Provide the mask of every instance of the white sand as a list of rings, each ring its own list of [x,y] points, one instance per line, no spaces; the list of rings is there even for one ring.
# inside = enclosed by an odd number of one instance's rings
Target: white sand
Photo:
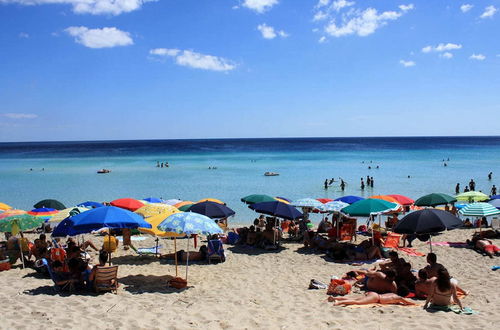
[[[226,246],[228,257],[225,263],[216,265],[194,264],[189,267],[189,288],[183,291],[165,288],[167,279],[175,274],[175,265],[161,263],[153,257],[140,257],[122,249],[113,256],[114,263],[119,265],[119,279],[121,286],[117,295],[108,293],[99,295],[85,294],[61,295],[54,293],[52,280],[34,277],[34,270],[17,268],[0,273],[1,296],[2,306],[0,328],[9,329],[45,328],[49,329],[82,328],[112,329],[116,328],[173,329],[198,328],[221,329],[263,328],[267,329],[290,328],[394,329],[398,328],[471,329],[496,329],[500,323],[500,292],[499,288],[500,272],[491,271],[491,266],[500,264],[500,256],[493,259],[483,256],[472,250],[462,248],[434,247],[439,262],[443,263],[464,289],[471,292],[463,301],[464,305],[479,311],[480,315],[459,315],[444,312],[430,313],[419,307],[405,307],[393,306],[356,308],[348,307],[337,307],[327,302],[326,290],[307,290],[309,280],[314,278],[327,283],[332,275],[340,276],[350,269],[358,268],[325,260],[322,254],[302,253],[299,244],[290,243],[284,245],[285,249],[277,253],[252,249]],[[473,230],[455,230],[436,237],[440,241],[464,241],[471,236]],[[405,259],[410,260],[415,270],[425,266],[425,257],[412,257],[402,254]],[[174,244],[170,241],[162,241],[163,253],[172,251]],[[426,254],[430,248],[419,241],[415,241],[415,248]],[[137,246],[154,246],[154,240],[149,237],[146,241],[135,242]],[[183,266],[178,268],[182,277],[185,270]],[[102,238],[94,237],[94,242],[102,242]],[[181,248],[186,248],[183,241]]]

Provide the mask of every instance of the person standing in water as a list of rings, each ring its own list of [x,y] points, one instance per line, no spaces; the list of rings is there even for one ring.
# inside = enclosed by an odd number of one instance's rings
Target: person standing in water
[[[374,186],[374,179],[372,176],[370,179],[370,185],[372,189]]]
[[[457,196],[460,192],[460,185],[461,184],[457,183],[455,189],[455,193]]]
[[[361,190],[364,190],[365,186],[365,184],[363,178],[361,178]]]
[[[488,175],[488,180],[492,180],[492,174],[494,173],[490,172]]]
[[[491,189],[491,196],[497,195],[497,189],[495,185],[493,185]]]
[[[343,179],[341,179],[340,187],[343,192],[345,189],[345,183]]]
[[[325,189],[328,189],[328,179],[325,179],[324,186]]]

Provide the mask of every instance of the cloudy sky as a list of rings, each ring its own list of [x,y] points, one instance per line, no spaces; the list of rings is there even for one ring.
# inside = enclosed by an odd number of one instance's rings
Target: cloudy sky
[[[500,123],[500,0],[470,1],[446,0],[371,0],[0,0],[0,141],[90,140],[109,139],[328,136],[498,135]]]

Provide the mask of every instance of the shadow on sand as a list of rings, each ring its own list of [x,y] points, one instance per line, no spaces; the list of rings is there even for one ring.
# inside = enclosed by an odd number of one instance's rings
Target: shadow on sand
[[[125,277],[119,278],[118,282],[122,285],[122,289],[129,292],[133,294],[154,293],[176,293],[181,292],[189,288],[179,289],[168,287],[168,281],[174,277],[170,275],[164,275],[160,276],[154,275],[145,275],[139,274],[137,275],[130,275]]]

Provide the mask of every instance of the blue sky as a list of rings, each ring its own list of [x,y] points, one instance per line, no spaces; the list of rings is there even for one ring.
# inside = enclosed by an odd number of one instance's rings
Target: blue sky
[[[475,1],[437,0],[382,1],[308,0],[0,0],[0,141],[19,141],[175,138],[332,136],[498,135],[500,120],[500,0]]]

